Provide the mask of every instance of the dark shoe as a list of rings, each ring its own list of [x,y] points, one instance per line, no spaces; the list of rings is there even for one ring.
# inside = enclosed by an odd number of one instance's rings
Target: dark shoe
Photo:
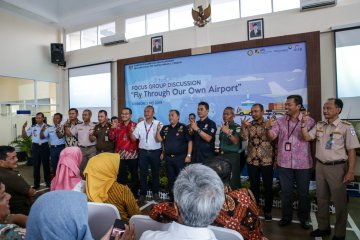
[[[281,219],[278,224],[280,227],[283,227],[290,224],[291,222],[291,220],[285,219]]]
[[[156,202],[160,202],[161,200],[158,193],[155,193],[153,196],[153,200]]]
[[[341,237],[333,236],[332,240],[345,240],[345,237]]]
[[[330,229],[323,230],[317,229],[313,231],[312,231],[310,235],[313,237],[319,237],[326,236],[331,234],[331,229],[329,228]]]
[[[146,197],[144,195],[140,195],[140,198],[139,196],[138,201],[139,205],[141,205],[145,204],[146,200]]]
[[[272,221],[272,217],[271,213],[264,213],[265,222],[266,221]]]
[[[305,221],[301,221],[300,223],[302,228],[306,230],[310,229],[310,225],[308,221],[307,220]]]

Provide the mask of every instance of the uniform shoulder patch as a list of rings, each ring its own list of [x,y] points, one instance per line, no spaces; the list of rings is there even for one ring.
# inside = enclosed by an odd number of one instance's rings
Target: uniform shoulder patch
[[[354,128],[352,127],[349,129],[352,136],[355,136],[356,134],[356,132]]]
[[[348,125],[353,125],[349,122],[344,120],[341,120],[341,123]]]

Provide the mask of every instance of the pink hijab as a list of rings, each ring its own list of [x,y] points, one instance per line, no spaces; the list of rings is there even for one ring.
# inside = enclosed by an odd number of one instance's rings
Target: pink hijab
[[[79,147],[68,147],[61,151],[59,159],[58,167],[57,168],[56,175],[53,179],[51,185],[51,191],[58,190],[73,190],[76,185],[81,181],[80,171],[79,167],[82,160],[82,153]]]

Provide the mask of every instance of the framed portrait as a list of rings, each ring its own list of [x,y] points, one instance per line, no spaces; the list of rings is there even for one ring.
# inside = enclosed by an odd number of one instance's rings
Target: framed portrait
[[[247,20],[247,30],[248,40],[260,39],[264,38],[264,22],[263,18],[259,19]]]
[[[151,53],[154,54],[163,53],[163,37],[161,36],[155,36],[157,37],[152,37],[151,40]]]

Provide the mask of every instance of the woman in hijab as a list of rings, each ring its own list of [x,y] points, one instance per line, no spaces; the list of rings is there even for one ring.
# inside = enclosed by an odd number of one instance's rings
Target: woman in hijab
[[[88,161],[87,166],[84,171],[84,175],[86,179],[86,192],[89,200],[93,202],[108,203],[115,205],[119,211],[122,220],[128,221],[131,216],[140,214],[140,210],[131,191],[127,186],[120,184],[116,181],[120,162],[120,158],[119,154],[113,153],[102,153],[93,157]]]
[[[72,190],[76,191],[85,192],[83,185],[86,183],[83,183],[81,178],[80,173],[79,167],[82,159],[82,153],[79,147],[68,147],[61,151],[61,152],[57,169],[56,174],[52,181],[51,186],[51,191],[58,190]]]
[[[27,224],[26,239],[33,240],[51,239],[56,240],[93,240],[88,223],[88,209],[86,196],[85,194],[73,191],[60,191],[56,191],[45,193],[36,200],[31,209],[28,217]]]

